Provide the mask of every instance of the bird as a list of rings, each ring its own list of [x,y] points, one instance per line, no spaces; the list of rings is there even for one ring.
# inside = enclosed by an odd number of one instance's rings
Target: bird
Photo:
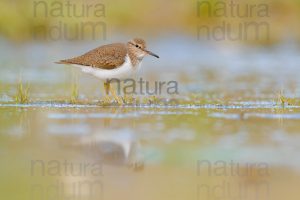
[[[101,80],[107,80],[103,82],[106,94],[108,96],[110,91],[115,99],[120,105],[122,102],[111,88],[109,79],[110,80],[114,79],[121,80],[128,78],[137,73],[141,67],[142,60],[145,56],[150,55],[159,58],[159,56],[148,50],[146,44],[145,40],[140,38],[135,38],[125,43],[114,43],[101,46],[89,51],[83,55],[71,58],[58,61],[56,64],[64,64],[69,65],[80,68],[82,72],[92,75]]]

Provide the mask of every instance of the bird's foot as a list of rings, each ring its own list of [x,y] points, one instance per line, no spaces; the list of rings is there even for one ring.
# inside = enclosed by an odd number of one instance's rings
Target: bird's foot
[[[124,97],[122,97],[123,100],[125,104],[133,104],[135,99],[134,99],[133,95],[124,95]]]
[[[112,100],[113,99],[109,96],[108,95],[104,96],[101,100],[101,101],[104,105],[108,105],[111,104]]]
[[[142,171],[144,168],[144,161],[140,160],[135,160],[137,161],[130,161],[128,164],[128,168],[132,169],[134,171]]]
[[[113,96],[115,100],[119,105],[123,105],[124,103],[123,98],[120,96],[115,95]]]

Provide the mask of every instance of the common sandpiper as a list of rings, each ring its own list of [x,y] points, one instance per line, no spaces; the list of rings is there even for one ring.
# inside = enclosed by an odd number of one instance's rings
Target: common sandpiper
[[[126,43],[115,43],[101,46],[90,51],[80,56],[68,59],[62,60],[55,63],[60,64],[65,64],[74,66],[79,68],[85,73],[90,74],[104,81],[104,86],[107,96],[111,90],[111,92],[117,102],[120,104],[122,103],[121,99],[117,97],[115,91],[111,89],[109,80],[114,79],[124,79],[129,77],[137,73],[141,66],[141,62],[146,55],[151,55],[159,59],[159,56],[146,49],[146,43],[144,39],[136,38]]]

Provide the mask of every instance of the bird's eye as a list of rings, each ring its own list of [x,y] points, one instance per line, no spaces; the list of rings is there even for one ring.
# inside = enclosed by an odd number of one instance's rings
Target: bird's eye
[[[136,47],[139,47],[137,44]]]

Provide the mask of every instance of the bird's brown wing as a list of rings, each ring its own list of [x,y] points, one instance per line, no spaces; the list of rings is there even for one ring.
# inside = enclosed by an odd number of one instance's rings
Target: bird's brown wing
[[[103,69],[114,69],[121,65],[125,62],[125,58],[127,53],[127,49],[125,45],[126,44],[118,43],[114,43],[116,44],[111,44],[102,46],[92,50],[80,56],[69,59],[63,60],[57,63],[60,64],[74,64],[86,66],[90,66]]]

